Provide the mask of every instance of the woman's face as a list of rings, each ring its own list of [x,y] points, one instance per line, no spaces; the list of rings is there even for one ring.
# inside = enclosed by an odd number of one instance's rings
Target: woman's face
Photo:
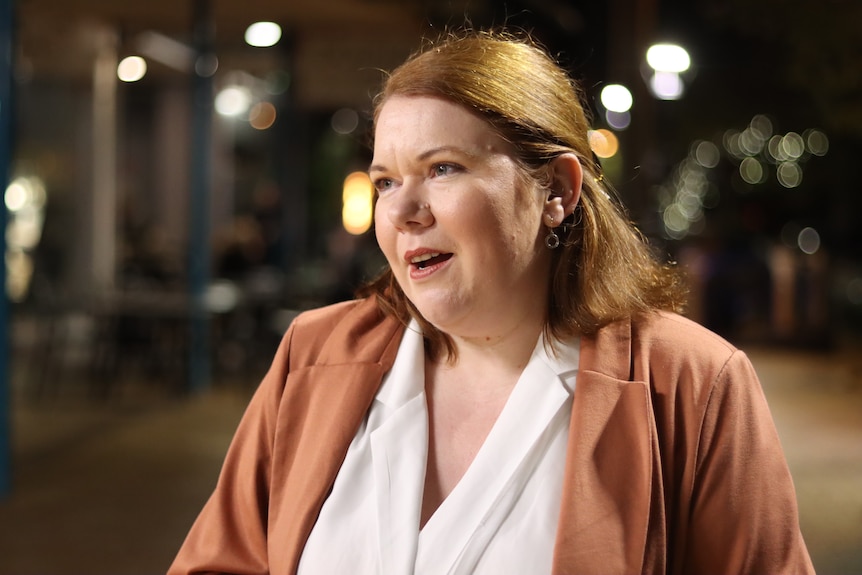
[[[502,336],[518,326],[543,322],[546,306],[550,253],[543,245],[542,216],[547,191],[527,183],[513,159],[513,147],[497,135],[485,121],[458,105],[438,98],[420,96],[393,96],[383,105],[378,117],[370,176],[378,193],[375,215],[376,238],[401,288],[427,321],[452,336],[491,338]]]

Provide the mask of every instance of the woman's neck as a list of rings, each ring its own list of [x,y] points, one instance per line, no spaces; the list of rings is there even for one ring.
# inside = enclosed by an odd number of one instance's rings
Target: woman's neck
[[[474,375],[469,379],[477,382],[488,381],[511,382],[512,387],[528,363],[544,325],[544,321],[530,320],[527,316],[493,335],[459,336],[451,336],[457,351],[457,360],[451,364],[442,359],[441,370],[456,373],[469,373]]]

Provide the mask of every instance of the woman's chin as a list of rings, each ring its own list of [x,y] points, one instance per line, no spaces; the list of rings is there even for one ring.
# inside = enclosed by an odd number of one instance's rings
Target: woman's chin
[[[447,332],[455,326],[462,319],[467,315],[464,311],[463,306],[458,305],[454,305],[450,302],[443,302],[422,298],[412,301],[415,307],[424,319],[440,331]]]

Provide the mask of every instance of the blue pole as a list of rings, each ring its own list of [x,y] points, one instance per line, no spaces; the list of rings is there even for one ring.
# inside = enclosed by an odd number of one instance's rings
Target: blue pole
[[[192,84],[192,126],[190,222],[189,241],[189,287],[191,320],[190,325],[189,388],[191,392],[203,391],[210,386],[210,324],[205,302],[206,291],[210,278],[210,196],[212,185],[211,144],[211,128],[213,105],[213,76],[215,69],[213,46],[214,27],[210,0],[195,0],[193,19],[193,39],[196,56]]]
[[[5,497],[11,492],[11,396],[9,378],[9,308],[6,287],[7,271],[5,263],[6,243],[6,232],[8,215],[4,200],[0,205],[0,275],[0,499]],[[13,0],[0,0],[0,191],[4,196],[9,180],[12,153],[12,126],[13,44]]]

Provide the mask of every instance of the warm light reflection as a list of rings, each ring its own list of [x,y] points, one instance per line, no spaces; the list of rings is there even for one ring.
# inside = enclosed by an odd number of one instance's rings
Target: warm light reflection
[[[147,71],[147,65],[145,59],[139,56],[129,56],[120,61],[117,68],[117,75],[120,80],[124,82],[135,82],[141,80],[145,75]]]
[[[619,141],[614,133],[606,129],[589,130],[588,135],[590,146],[594,153],[600,158],[609,158],[615,155],[619,149]]]
[[[342,220],[344,229],[351,234],[358,235],[367,231],[371,226],[373,215],[373,185],[368,175],[363,172],[353,172],[345,178],[343,186],[343,199]]]
[[[282,33],[281,27],[277,24],[273,22],[257,22],[250,25],[246,30],[244,38],[247,44],[256,47],[269,47],[275,45],[280,40]]]
[[[275,107],[272,103],[263,101],[254,105],[249,112],[249,122],[252,127],[258,130],[265,130],[271,127],[274,123],[277,116],[277,112]]]

